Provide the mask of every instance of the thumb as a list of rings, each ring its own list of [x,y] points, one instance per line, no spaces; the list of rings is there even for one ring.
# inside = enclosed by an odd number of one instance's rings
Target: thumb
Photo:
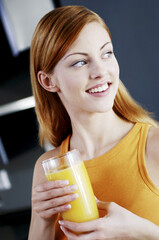
[[[110,203],[111,202],[105,202],[98,200],[96,200],[98,208],[102,210],[106,210],[107,211],[109,207]]]

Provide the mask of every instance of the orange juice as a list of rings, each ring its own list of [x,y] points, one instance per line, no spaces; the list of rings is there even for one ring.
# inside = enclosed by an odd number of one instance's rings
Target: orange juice
[[[45,175],[48,181],[55,180],[69,180],[69,184],[72,185],[76,184],[79,188],[74,193],[78,193],[79,197],[75,200],[70,203],[71,205],[71,209],[67,210],[68,211],[62,213],[62,219],[67,220],[75,222],[82,222],[89,221],[95,219],[97,219],[99,216],[97,207],[94,195],[90,181],[85,166],[83,162],[80,162],[68,168],[64,168],[53,173],[51,172]]]

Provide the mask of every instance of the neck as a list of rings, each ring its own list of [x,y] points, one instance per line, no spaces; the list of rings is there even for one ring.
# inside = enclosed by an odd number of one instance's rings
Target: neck
[[[127,133],[132,127],[132,123],[131,125],[118,117],[114,112],[112,109],[111,111],[104,113],[95,113],[88,115],[79,114],[74,116],[71,116],[73,133],[70,142],[70,150],[75,149],[75,148],[79,150],[82,156],[83,160],[87,160],[98,156],[103,154],[104,153],[109,150],[119,142],[123,136],[127,134]]]

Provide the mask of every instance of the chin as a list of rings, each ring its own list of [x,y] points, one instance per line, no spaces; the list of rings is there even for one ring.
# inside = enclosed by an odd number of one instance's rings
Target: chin
[[[112,111],[113,107],[113,103],[110,107],[110,104],[109,106],[105,106],[100,108],[97,108],[93,110],[93,108],[91,112],[94,113],[106,113]]]
[[[94,108],[94,112],[100,113],[104,113],[108,112],[112,110],[114,104],[114,100],[112,101],[108,103],[108,102],[104,104],[100,104],[102,105],[98,104],[99,105]]]

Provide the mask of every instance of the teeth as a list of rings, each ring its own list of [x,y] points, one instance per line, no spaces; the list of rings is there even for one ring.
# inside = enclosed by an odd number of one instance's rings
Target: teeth
[[[108,84],[107,83],[102,86],[97,88],[90,89],[89,92],[90,93],[95,93],[104,91],[108,88]]]

